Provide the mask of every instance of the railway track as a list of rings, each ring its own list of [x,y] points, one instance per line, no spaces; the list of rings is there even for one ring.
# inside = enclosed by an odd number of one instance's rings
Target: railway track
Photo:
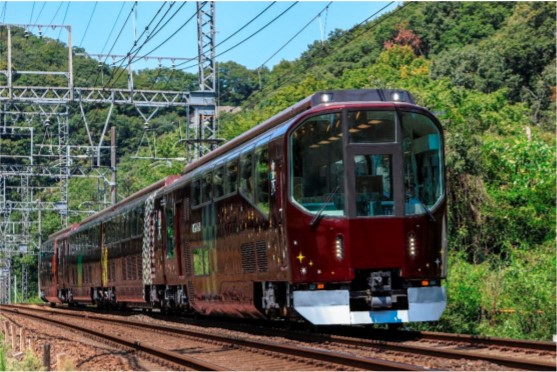
[[[472,369],[506,369],[510,368],[532,370],[555,370],[555,343],[497,339],[426,332],[372,332],[376,339],[365,339],[371,334],[361,334],[359,338],[328,334],[312,334],[268,329],[244,326],[224,326],[242,332],[269,338],[279,336],[293,341],[289,344],[268,342],[255,342],[244,335],[233,337],[212,334],[208,336],[206,331],[201,335],[196,331],[187,330],[176,327],[182,322],[174,322],[170,325],[161,325],[120,319],[115,321],[134,327],[147,328],[155,332],[174,334],[197,338],[209,338],[224,345],[233,345],[237,348],[244,348],[285,355],[295,355],[300,358],[308,358],[314,350],[314,344],[322,350],[311,358],[319,363],[328,363],[329,369],[340,366],[344,368],[381,369],[395,368],[399,370],[420,368],[457,369],[464,359]],[[395,365],[384,364],[380,366],[369,365],[369,359],[384,361],[376,355],[387,355],[398,360],[414,360],[418,356],[423,356],[421,360]],[[106,314],[98,315],[88,312],[84,315],[80,312],[64,310],[64,314],[94,320],[109,321]],[[215,322],[193,321],[207,329],[215,326]],[[48,308],[47,312],[54,313],[62,310]],[[452,360],[452,363],[439,362],[440,359]],[[346,361],[348,353],[352,355],[352,361]],[[311,344],[310,349],[302,344]],[[159,317],[159,321],[169,319]],[[219,322],[218,326],[224,325]]]
[[[250,352],[259,359],[258,369],[285,369],[289,370],[298,369],[342,369],[385,370],[424,370],[422,366],[384,360],[377,358],[366,358],[345,353],[318,349],[296,345],[281,344],[273,342],[218,335],[206,332],[177,329],[173,327],[151,324],[123,319],[112,319],[105,316],[40,309],[23,308],[14,306],[1,306],[1,311],[20,316],[31,317],[38,320],[53,323],[121,345],[180,366],[200,370],[228,370],[233,361],[241,356],[244,362],[233,369],[250,369],[250,364],[245,365],[247,356]],[[197,355],[210,355],[217,344],[221,360],[225,351],[231,351],[230,355],[225,357],[226,364],[222,363],[217,364],[209,361],[171,350],[147,342],[114,335],[125,333],[125,328],[141,329],[147,336],[157,332],[180,338],[179,344],[184,345],[184,337],[195,341],[197,346],[189,351],[194,350]],[[106,332],[106,327],[99,330],[69,322],[68,318],[87,323],[109,323],[111,332]],[[261,359],[262,354],[273,361],[267,367]],[[175,342],[165,337],[167,345],[171,345]],[[198,346],[206,342],[212,347]],[[248,357],[247,363],[251,363]]]

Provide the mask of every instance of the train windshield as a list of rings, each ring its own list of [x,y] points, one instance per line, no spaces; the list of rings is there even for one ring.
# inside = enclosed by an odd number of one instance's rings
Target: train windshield
[[[441,132],[429,117],[416,112],[387,110],[356,110],[346,112],[346,124],[343,129],[341,112],[324,114],[307,119],[293,131],[290,137],[291,152],[290,173],[290,194],[293,201],[306,212],[317,215],[363,217],[376,217],[426,214],[441,200],[443,191]]]
[[[291,148],[292,152],[290,189],[293,200],[305,210],[311,213],[317,213],[325,215],[344,216],[344,164],[343,159],[341,113],[330,113],[310,118],[300,125],[293,133],[291,137]]]

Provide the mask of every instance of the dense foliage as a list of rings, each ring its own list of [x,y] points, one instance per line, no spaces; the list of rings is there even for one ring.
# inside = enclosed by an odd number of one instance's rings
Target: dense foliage
[[[220,63],[218,85],[221,105],[242,105],[242,112],[235,114],[221,114],[220,135],[228,140],[319,89],[400,88],[411,91],[419,103],[437,113],[444,125],[446,141],[447,188],[450,212],[450,270],[447,282],[449,305],[440,322],[432,327],[439,330],[506,337],[549,339],[556,333],[555,184],[555,86],[555,4],[546,2],[410,2],[368,24],[346,31],[334,30],[326,41],[313,43],[296,61],[283,61],[269,70],[250,70],[234,62]],[[121,195],[127,195],[168,174],[179,173],[184,164],[163,161],[155,162],[131,159],[143,134],[143,121],[135,110],[120,108],[112,120],[118,128],[119,168],[118,179]],[[183,153],[180,132],[169,123],[184,123],[186,115],[179,110],[160,113],[153,122],[152,138],[158,141],[159,156],[170,157]],[[196,76],[175,69],[141,70],[134,79],[138,87],[164,89],[195,89]],[[76,60],[78,86],[93,85],[112,80],[116,86],[126,86],[126,76],[117,69],[83,57]],[[50,63],[64,59],[64,49],[54,42],[29,38],[29,42],[48,58],[23,60],[21,64]],[[80,182],[70,186],[76,199],[92,187]],[[99,106],[87,114],[101,127],[104,107]],[[72,120],[76,128],[81,120],[77,114]],[[83,128],[77,130],[76,136],[84,136]]]
[[[243,113],[223,118],[223,134],[230,139],[258,122],[320,89],[385,87],[407,89],[415,95],[419,103],[437,113],[445,126],[447,146],[447,184],[450,213],[450,270],[447,282],[449,301],[448,309],[435,329],[446,331],[519,338],[550,339],[555,332],[555,168],[555,5],[547,3],[410,3],[366,26],[345,32],[334,31],[327,42],[313,44],[298,61],[280,63],[266,77],[262,88],[250,97]]]

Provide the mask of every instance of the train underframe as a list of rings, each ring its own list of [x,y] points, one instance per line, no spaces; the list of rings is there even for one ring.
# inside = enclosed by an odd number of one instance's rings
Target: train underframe
[[[286,282],[253,282],[253,305],[263,317],[272,319],[281,318],[302,318],[315,325],[360,324],[386,323],[391,324],[421,321],[437,321],[446,306],[446,294],[438,279],[424,280],[407,280],[400,277],[398,269],[385,269],[383,270],[356,270],[355,278],[352,282],[338,283],[306,283],[290,284]],[[106,308],[119,308],[126,307],[145,308],[184,313],[196,311],[190,302],[185,285],[150,285],[144,287],[144,297],[135,301],[119,300],[117,287],[98,287],[90,288],[90,303]],[[85,301],[74,300],[71,288],[58,290],[58,299],[63,303],[67,303],[72,306]],[[219,310],[219,302],[215,301],[215,309],[214,314],[227,315],[226,310]]]

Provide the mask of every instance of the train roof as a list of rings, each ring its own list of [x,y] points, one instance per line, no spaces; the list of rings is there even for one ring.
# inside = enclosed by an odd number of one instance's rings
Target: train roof
[[[281,124],[295,118],[302,113],[314,107],[325,106],[342,103],[375,102],[410,103],[409,104],[415,105],[413,97],[409,92],[404,90],[382,89],[362,89],[358,90],[329,90],[317,92],[295,104],[280,112],[269,119],[259,124],[237,137],[231,140],[197,160],[185,166],[183,174],[186,174],[193,170],[252,139]]]

